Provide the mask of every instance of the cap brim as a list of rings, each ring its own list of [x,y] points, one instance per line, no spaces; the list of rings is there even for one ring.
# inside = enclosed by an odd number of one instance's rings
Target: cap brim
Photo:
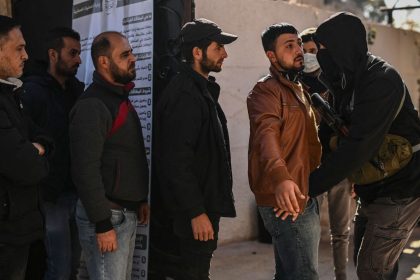
[[[236,35],[224,32],[221,33],[210,37],[210,39],[216,41],[217,43],[224,44],[229,44],[235,41],[238,37]]]

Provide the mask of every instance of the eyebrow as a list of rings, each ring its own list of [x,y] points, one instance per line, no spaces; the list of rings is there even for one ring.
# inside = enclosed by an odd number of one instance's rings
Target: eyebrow
[[[132,49],[129,49],[124,51],[119,55],[122,56],[123,56],[132,52]]]
[[[295,43],[295,42],[299,43],[302,41],[298,39],[290,39],[286,41],[282,44],[284,45],[285,44],[291,43],[289,42]]]

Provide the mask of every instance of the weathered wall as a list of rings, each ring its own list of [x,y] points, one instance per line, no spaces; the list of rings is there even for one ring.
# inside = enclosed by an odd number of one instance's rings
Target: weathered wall
[[[0,0],[0,15],[12,16],[11,15],[12,11],[11,6],[11,0]]]
[[[234,182],[234,191],[238,216],[234,219],[222,219],[220,235],[220,242],[228,242],[249,239],[257,236],[256,211],[253,196],[249,189],[247,177],[247,155],[249,131],[249,125],[246,107],[246,98],[248,93],[257,80],[267,73],[269,64],[263,51],[260,40],[260,35],[262,30],[273,23],[285,21],[294,24],[299,30],[319,24],[333,13],[308,6],[289,4],[283,1],[267,0],[196,0],[196,17],[204,17],[212,20],[219,24],[224,31],[239,34],[239,39],[232,44],[227,46],[228,57],[225,61],[223,71],[216,76],[222,88],[221,103],[228,117],[228,127],[230,131]],[[376,30],[376,37],[371,48],[373,53],[385,58],[400,71],[409,88],[414,102],[417,107],[419,95],[417,81],[420,77],[420,73],[416,69],[420,69],[420,34],[375,25],[370,27]]]

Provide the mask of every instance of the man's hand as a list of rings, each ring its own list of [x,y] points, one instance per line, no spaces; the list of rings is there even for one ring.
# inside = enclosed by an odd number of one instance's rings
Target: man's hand
[[[45,154],[45,149],[41,144],[34,142],[32,143],[34,147],[38,150],[39,155],[42,156]]]
[[[298,218],[299,214],[300,213],[293,214],[284,210],[278,208],[274,208],[273,210],[275,213],[275,215],[278,219],[279,217],[283,220],[284,220],[289,216],[293,217],[292,218],[292,221],[294,221]]]
[[[98,233],[96,234],[98,246],[99,250],[103,253],[116,251],[117,249],[117,238],[116,233],[114,229],[111,230],[103,233]]]
[[[205,213],[202,214],[196,217],[191,220],[191,224],[194,237],[195,240],[206,241],[210,240],[214,240],[214,231],[211,223],[208,217]]]
[[[147,225],[149,221],[150,211],[150,209],[148,204],[147,202],[141,204],[138,210],[138,222],[143,225]]]
[[[290,214],[297,217],[300,211],[297,199],[298,196],[301,199],[305,199],[305,196],[300,192],[299,188],[296,183],[291,180],[285,180],[278,185],[275,189],[275,197],[278,208],[286,212],[290,212],[286,216]]]

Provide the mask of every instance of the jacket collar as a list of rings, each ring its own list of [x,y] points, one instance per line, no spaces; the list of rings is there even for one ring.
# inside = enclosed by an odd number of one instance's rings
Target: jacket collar
[[[195,71],[193,70],[191,66],[185,63],[182,63],[181,68],[182,71],[188,74],[199,88],[202,93],[206,96],[205,92],[209,92],[211,94],[210,98],[214,100],[215,102],[218,100],[220,93],[220,87],[216,82],[216,81],[215,77],[209,75],[208,79],[207,79]]]
[[[270,66],[270,73],[272,77],[276,79],[279,83],[286,87],[290,89],[298,100],[302,103],[306,105],[308,103],[304,101],[303,90],[301,83],[296,83],[289,80],[285,77],[283,75],[280,71],[276,70],[273,66]]]
[[[96,71],[94,71],[93,76],[93,82],[120,96],[124,97],[128,97],[129,93],[134,87],[134,83],[130,82],[124,86],[119,86],[113,85],[108,82]]]

